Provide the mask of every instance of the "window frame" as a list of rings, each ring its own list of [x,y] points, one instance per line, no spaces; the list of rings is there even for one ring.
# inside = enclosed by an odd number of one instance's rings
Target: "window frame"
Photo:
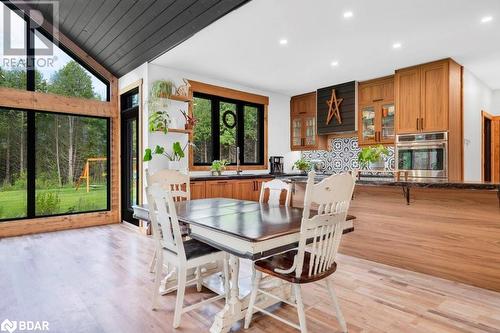
[[[0,224],[4,222],[38,219],[53,217],[111,211],[111,181],[112,177],[111,160],[111,144],[112,136],[111,119],[107,117],[59,112],[25,109],[10,107],[0,107],[2,109],[8,109],[22,112],[26,112],[27,119],[26,132],[27,136],[26,140],[27,158],[26,165],[27,181],[26,190],[27,202],[26,215],[22,217],[0,219]],[[82,211],[76,212],[70,212],[47,215],[37,215],[36,212],[36,125],[35,119],[37,114],[43,114],[71,116],[106,120],[107,135],[106,150],[107,158],[106,165],[107,169],[106,190],[106,208],[97,210]]]
[[[237,144],[240,148],[240,166],[244,169],[247,167],[263,167],[267,168],[266,160],[267,158],[265,149],[266,143],[265,141],[266,137],[265,133],[266,129],[266,105],[237,99],[194,91],[193,98],[201,98],[210,100],[211,104],[211,113],[212,153],[211,160],[220,159],[220,102],[236,104],[236,117],[237,121],[236,130],[236,136]],[[258,110],[259,142],[259,161],[247,163],[244,159],[245,150],[244,145],[245,134],[244,129],[244,122],[245,106],[253,107]],[[209,167],[212,163],[196,163],[194,159],[194,152],[193,150],[190,166],[194,168],[205,167]],[[237,166],[237,163],[230,163],[229,168]],[[194,115],[194,106],[192,111]],[[193,132],[197,129],[195,128]]]
[[[8,2],[4,2],[5,8],[9,10],[13,13],[21,17],[24,21],[25,31],[26,35],[25,37],[26,63],[28,64],[25,70],[26,72],[26,89],[22,89],[20,90],[32,91],[36,91],[35,72],[35,64],[37,56],[35,52],[35,40],[36,30],[40,33],[52,43],[64,52],[81,66],[98,79],[106,86],[106,93],[105,100],[100,102],[111,102],[111,82],[84,61],[62,43],[61,44],[58,40],[56,44],[54,36],[49,32],[32,20],[27,13],[20,15],[19,10],[15,5]],[[38,28],[31,28],[36,26]],[[76,98],[71,96],[66,96],[69,97]]]

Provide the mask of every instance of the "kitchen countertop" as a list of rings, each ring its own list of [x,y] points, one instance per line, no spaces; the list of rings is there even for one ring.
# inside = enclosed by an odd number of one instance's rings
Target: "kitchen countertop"
[[[500,183],[482,182],[472,182],[464,181],[460,182],[437,180],[422,180],[408,181],[400,180],[398,181],[392,178],[382,177],[362,177],[361,179],[357,180],[356,185],[367,186],[398,186],[410,188],[421,188],[444,189],[454,189],[477,190],[493,190],[500,191]],[[294,182],[306,182],[308,177],[303,175],[295,176],[286,176],[281,177]],[[329,175],[318,174],[315,180],[320,181]]]
[[[454,189],[477,190],[495,190],[500,191],[500,183],[483,182],[477,181],[473,182],[465,181],[459,182],[453,181],[431,180],[415,180],[407,181],[401,180],[397,181],[393,178],[381,177],[363,177],[355,183],[362,186],[400,186],[410,188]],[[291,181],[291,182],[304,183],[307,181],[307,176],[299,173],[287,173],[278,175],[274,175],[265,173],[257,173],[253,174],[249,173],[245,173],[238,175],[231,173],[230,173],[219,176],[203,175],[195,175],[190,177],[191,181],[218,181],[242,179],[247,179],[278,178]],[[318,173],[316,179],[318,182],[331,175]]]

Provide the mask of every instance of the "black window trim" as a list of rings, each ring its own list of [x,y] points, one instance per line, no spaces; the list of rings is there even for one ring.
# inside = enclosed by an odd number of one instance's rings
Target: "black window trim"
[[[54,217],[111,211],[111,180],[112,176],[111,163],[111,119],[107,117],[67,113],[26,109],[7,107],[0,107],[0,109],[14,110],[27,113],[27,124],[26,128],[27,134],[27,167],[26,165],[27,179],[26,191],[27,199],[26,216],[0,219],[0,223],[6,222]],[[70,212],[47,215],[36,215],[36,139],[36,128],[35,117],[37,113],[83,117],[87,118],[102,119],[106,120],[107,126],[107,140],[106,147],[107,159],[106,163],[107,171],[107,176],[106,183],[107,187],[106,192],[107,196],[106,201],[106,208],[97,210],[74,212]]]
[[[264,105],[261,104],[214,95],[198,92],[193,92],[193,98],[201,98],[211,100],[212,125],[211,123],[212,137],[212,160],[220,159],[220,129],[219,125],[220,113],[220,102],[223,102],[236,104],[237,132],[237,142],[241,143],[240,148],[240,166],[265,166],[264,145],[265,145],[264,124]],[[239,121],[239,119],[244,119],[244,110],[245,106],[254,107],[258,109],[259,145],[259,162],[245,162],[244,157],[244,121]],[[198,163],[194,161],[194,155],[193,158],[193,166],[210,166],[212,163]],[[235,167],[236,163],[235,163],[228,164]]]

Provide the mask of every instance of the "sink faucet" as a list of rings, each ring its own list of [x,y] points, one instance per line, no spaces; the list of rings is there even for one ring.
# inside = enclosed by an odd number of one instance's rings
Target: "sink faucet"
[[[237,165],[236,170],[237,175],[239,175],[243,172],[242,171],[240,168],[240,148],[239,145],[236,149],[236,153],[237,157],[236,155],[237,160],[236,161]]]

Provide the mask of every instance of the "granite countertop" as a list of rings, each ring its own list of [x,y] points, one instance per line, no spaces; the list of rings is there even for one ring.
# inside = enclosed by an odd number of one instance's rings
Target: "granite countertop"
[[[416,188],[454,189],[491,190],[500,191],[500,183],[482,182],[472,182],[464,181],[460,182],[440,180],[410,180],[406,181],[402,180],[398,181],[392,178],[384,177],[362,177],[361,179],[357,180],[356,185],[365,186],[398,186]],[[293,182],[307,182],[307,176],[301,175],[299,176],[284,176],[283,178]],[[317,183],[329,175],[325,174],[319,174],[316,178]]]
[[[454,189],[492,190],[500,191],[500,183],[482,182],[473,182],[465,181],[461,182],[437,180],[410,180],[406,181],[402,180],[397,181],[393,178],[383,177],[363,177],[357,181],[356,184],[362,186],[398,186],[416,188]],[[299,173],[286,173],[277,175],[273,175],[268,173],[244,173],[237,175],[232,172],[221,176],[201,175],[194,175],[190,177],[191,181],[220,181],[242,179],[246,179],[279,178],[288,181],[299,183],[305,183],[307,180],[307,175]],[[331,175],[318,173],[316,179],[317,182]]]

